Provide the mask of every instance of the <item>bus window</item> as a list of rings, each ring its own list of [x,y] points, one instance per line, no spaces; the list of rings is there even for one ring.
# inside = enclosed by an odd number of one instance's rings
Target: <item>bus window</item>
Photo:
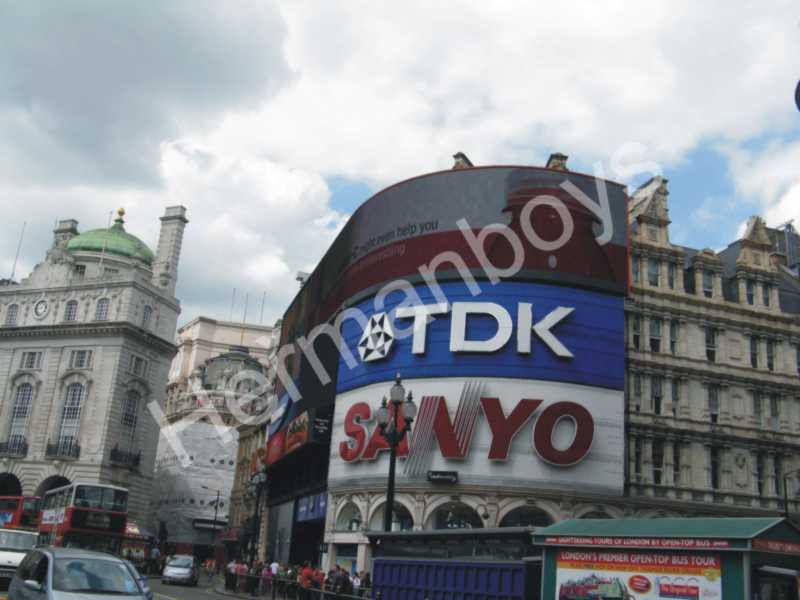
[[[25,498],[23,502],[23,511],[26,512],[35,513],[39,511],[39,507],[40,501],[36,498]]]
[[[19,505],[19,499],[17,498],[0,497],[0,511],[16,511]]]
[[[106,495],[104,505],[105,509],[118,512],[127,512],[127,502],[128,492],[121,490],[105,489]]]
[[[74,506],[82,508],[98,509],[103,508],[103,495],[104,489],[100,487],[80,485],[76,487],[75,501]]]

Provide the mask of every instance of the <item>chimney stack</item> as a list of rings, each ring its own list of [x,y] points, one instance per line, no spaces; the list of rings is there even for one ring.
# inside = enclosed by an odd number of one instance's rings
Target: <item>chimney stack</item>
[[[568,170],[566,164],[567,164],[568,156],[564,154],[560,153],[554,153],[550,155],[546,164],[546,168],[555,170],[566,171]]]
[[[165,209],[165,214],[161,218],[161,227],[155,261],[153,267],[153,283],[157,286],[165,289],[169,294],[174,296],[177,279],[177,273],[181,250],[184,229],[188,221],[185,216],[186,208],[182,206],[170,206]]]
[[[53,229],[54,237],[53,248],[66,248],[69,240],[78,235],[78,221],[73,219],[69,219],[67,220],[60,220],[54,230]]]

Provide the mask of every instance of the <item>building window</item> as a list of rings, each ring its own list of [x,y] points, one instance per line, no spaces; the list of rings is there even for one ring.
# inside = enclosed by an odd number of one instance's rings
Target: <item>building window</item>
[[[720,404],[720,386],[717,384],[710,384],[708,386],[708,407],[711,423],[718,423]]]
[[[673,479],[676,486],[680,484],[681,480],[681,444],[676,441],[673,445]]]
[[[78,302],[74,300],[68,301],[65,307],[64,320],[67,321],[75,321],[77,317]]]
[[[39,351],[29,351],[22,353],[20,365],[20,369],[31,370],[37,370],[41,369],[43,358],[43,352]]]
[[[777,431],[780,427],[780,397],[776,394],[772,394],[770,397],[770,421],[769,425],[771,429]]]
[[[707,298],[712,298],[713,294],[713,276],[712,272],[707,270],[703,270],[702,275],[703,294]]]
[[[33,388],[31,384],[23,383],[17,389],[14,404],[12,409],[11,424],[9,434],[9,449],[12,453],[17,454],[26,447],[26,431],[27,423],[30,413],[33,396]]]
[[[783,494],[783,487],[784,483],[783,474],[783,462],[781,456],[776,455],[774,458],[775,489],[777,495],[779,496]]]
[[[675,284],[676,278],[677,268],[675,264],[669,261],[668,266],[668,287],[671,289],[675,289]]]
[[[638,315],[634,315],[632,319],[633,319],[633,323],[632,327],[633,331],[633,345],[634,349],[639,350],[641,346],[642,316]],[[799,368],[800,370],[800,358],[798,360]],[[800,348],[798,351],[800,357],[800,350]]]
[[[91,367],[92,359],[92,350],[73,350],[70,355],[70,368],[75,369],[87,369]]]
[[[756,484],[757,491],[759,495],[763,495],[764,489],[764,457],[763,453],[759,453],[756,455],[755,466],[755,473],[754,473]]]
[[[632,278],[634,283],[637,284],[640,282],[640,257],[637,255],[633,255],[632,260]]]
[[[84,386],[80,383],[72,383],[67,386],[64,404],[62,413],[58,439],[58,450],[59,454],[69,454],[78,443],[78,436],[80,425],[80,419],[85,390]]]
[[[767,367],[769,371],[774,371],[775,353],[775,340],[767,338],[765,342],[766,346],[766,351]]]
[[[659,485],[662,483],[663,476],[664,454],[664,444],[662,440],[654,440],[652,446],[653,472],[653,480],[654,484]]]
[[[642,439],[636,437],[634,447],[634,470],[636,481],[641,481],[642,461]]]
[[[104,321],[108,319],[109,300],[107,298],[103,298],[98,300],[96,306],[95,320],[100,321]]]
[[[770,295],[771,287],[767,284],[763,284],[762,289],[762,298],[764,306],[769,307],[770,305]]]
[[[677,378],[672,378],[672,413],[674,417],[677,417],[679,412],[680,396],[680,380]]]
[[[715,329],[710,326],[705,326],[705,340],[707,360],[711,362],[715,362],[716,357],[717,337],[717,333]]]
[[[146,329],[150,327],[149,326],[152,315],[153,310],[151,306],[146,305],[143,310],[142,327]]]
[[[752,279],[747,279],[745,284],[746,292],[746,301],[748,305],[754,305],[754,291],[755,285]]]
[[[758,428],[763,427],[763,402],[762,397],[760,392],[756,390],[752,391],[753,412],[753,416],[754,422]]]
[[[129,372],[139,377],[144,377],[147,372],[147,361],[143,358],[135,355],[131,357]]]
[[[5,320],[5,325],[9,326],[13,326],[17,325],[18,313],[18,304],[13,304],[8,307]]]
[[[795,348],[796,354],[796,369],[799,376],[800,374],[800,344],[797,344]]]
[[[653,410],[654,414],[661,415],[662,413],[662,403],[663,377],[655,374],[651,379],[651,395]]]
[[[759,360],[759,337],[750,335],[750,362],[752,368],[758,368]]]
[[[637,373],[634,376],[634,392],[635,412],[640,412],[641,405],[642,387],[642,378],[641,374]]]
[[[123,400],[121,426],[122,424],[122,440],[125,448],[130,451],[133,451],[135,447],[135,438],[138,416],[139,405],[141,396],[138,392],[130,389]]]
[[[653,259],[648,259],[648,284],[651,286],[658,287],[659,283],[660,261]]]
[[[674,319],[670,321],[670,352],[673,356],[677,354],[677,347],[679,332],[679,321]]]
[[[78,264],[79,265],[75,265],[74,270],[74,274],[76,279],[82,280],[85,277],[86,267],[87,266]]]
[[[721,449],[713,445],[710,449],[710,482],[711,488],[715,490],[720,489],[721,458]]]
[[[649,320],[650,324],[650,334],[649,338],[650,348],[651,352],[661,352],[661,342],[662,320],[658,318],[651,317]]]

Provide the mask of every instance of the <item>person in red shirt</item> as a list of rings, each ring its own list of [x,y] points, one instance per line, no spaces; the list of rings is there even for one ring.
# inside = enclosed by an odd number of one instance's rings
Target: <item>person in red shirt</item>
[[[314,579],[314,570],[311,566],[309,561],[306,560],[300,573],[300,584],[303,591],[302,600],[309,598],[310,594],[308,591],[311,586]]]

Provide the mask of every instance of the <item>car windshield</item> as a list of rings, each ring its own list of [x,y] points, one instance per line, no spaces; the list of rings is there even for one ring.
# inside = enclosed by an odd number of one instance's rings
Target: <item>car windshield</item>
[[[7,550],[15,550],[26,551],[33,548],[38,537],[34,534],[24,533],[15,531],[5,530],[0,530],[0,549]]]
[[[102,593],[122,595],[136,595],[140,593],[139,587],[132,574],[126,566],[121,562],[104,559],[84,558],[75,558],[71,559],[56,559],[53,568],[53,589],[57,591],[92,593]]]
[[[191,557],[177,557],[170,560],[166,565],[170,567],[189,568],[193,565],[193,561]]]

